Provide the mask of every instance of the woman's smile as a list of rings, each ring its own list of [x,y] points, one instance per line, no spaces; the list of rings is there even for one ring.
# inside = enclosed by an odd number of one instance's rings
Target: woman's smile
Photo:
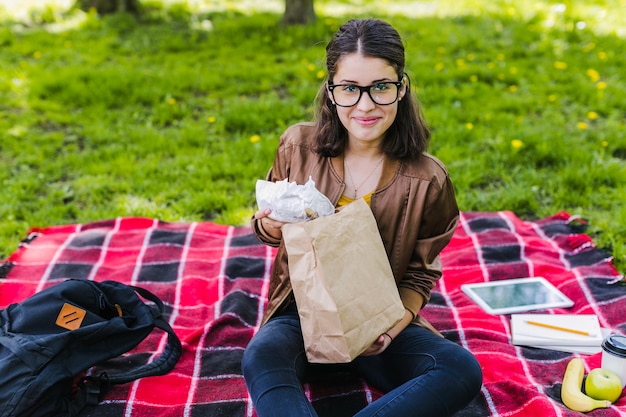
[[[381,118],[377,117],[354,117],[355,120],[360,124],[365,127],[367,127],[375,125]]]

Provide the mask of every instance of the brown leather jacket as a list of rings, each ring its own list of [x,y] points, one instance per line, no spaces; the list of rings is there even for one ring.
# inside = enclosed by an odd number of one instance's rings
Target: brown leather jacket
[[[434,157],[424,154],[418,160],[406,162],[385,158],[382,174],[376,190],[372,196],[370,205],[376,220],[404,306],[413,314],[415,323],[438,333],[418,312],[429,300],[431,291],[441,274],[439,254],[451,239],[458,221],[459,212],[452,184],[444,165]],[[343,166],[343,155],[333,158],[323,157],[313,151],[313,126],[309,123],[301,123],[288,128],[281,137],[274,163],[267,177],[269,181],[285,180],[303,185],[311,177],[314,181],[317,189],[327,196],[333,204],[337,203],[345,188]],[[278,249],[271,275],[267,307],[263,323],[273,316],[291,293],[286,251],[282,239],[278,240],[266,233],[259,221],[252,219],[252,227],[259,240]]]

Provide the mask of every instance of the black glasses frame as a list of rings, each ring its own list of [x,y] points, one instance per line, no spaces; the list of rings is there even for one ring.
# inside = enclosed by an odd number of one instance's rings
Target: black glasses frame
[[[341,107],[352,107],[357,104],[361,100],[363,92],[367,92],[370,98],[375,104],[380,105],[390,105],[394,103],[398,100],[400,89],[402,86],[403,82],[402,80],[397,82],[389,81],[375,83],[367,86],[361,86],[353,84],[328,84],[328,88],[335,102],[334,104]],[[382,104],[377,102],[372,95],[371,88],[381,84],[393,84],[397,86],[396,98],[390,103]],[[359,89],[359,95],[357,99],[354,104],[350,105],[342,105],[337,102],[334,95],[334,89],[338,87],[348,87],[346,86],[354,87]]]

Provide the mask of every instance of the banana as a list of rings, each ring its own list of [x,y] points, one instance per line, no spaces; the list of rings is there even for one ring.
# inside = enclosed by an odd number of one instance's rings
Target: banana
[[[582,412],[588,412],[598,408],[606,408],[611,406],[611,402],[604,400],[596,400],[586,395],[581,391],[584,374],[584,365],[580,358],[575,357],[571,359],[567,366],[564,376],[561,391],[561,398],[564,404],[571,410]]]

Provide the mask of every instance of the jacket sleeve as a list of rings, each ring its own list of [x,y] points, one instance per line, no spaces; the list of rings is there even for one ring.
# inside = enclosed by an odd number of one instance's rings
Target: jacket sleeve
[[[272,167],[266,176],[266,180],[274,182],[283,180],[288,178],[288,158],[286,157],[286,153],[289,148],[287,144],[286,134],[283,134],[280,139],[278,147]],[[251,220],[251,226],[253,231],[259,240],[263,243],[273,247],[279,247],[281,239],[277,239],[265,231],[261,222],[253,217]]]
[[[431,291],[442,274],[442,267],[439,255],[451,239],[455,231],[459,218],[459,211],[450,177],[446,175],[440,186],[434,183],[430,184],[424,204],[418,237],[404,276],[398,285],[401,298],[405,307],[416,317],[421,309],[428,303]]]

